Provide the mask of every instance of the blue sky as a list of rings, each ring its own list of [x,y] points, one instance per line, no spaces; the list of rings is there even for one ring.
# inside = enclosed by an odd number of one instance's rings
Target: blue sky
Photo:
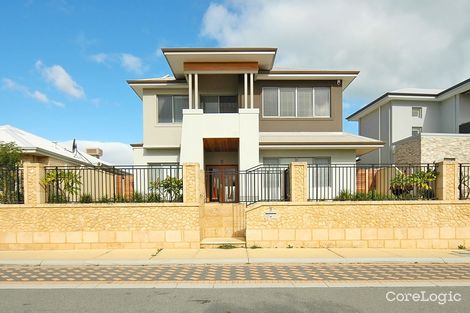
[[[142,134],[142,108],[138,98],[126,84],[127,79],[159,76],[170,72],[158,49],[163,46],[201,46],[214,45],[215,41],[199,35],[201,19],[209,3],[203,1],[146,1],[113,1],[113,6],[106,1],[41,1],[2,1],[0,12],[0,37],[3,43],[0,52],[0,78],[3,84],[0,88],[1,124],[10,124],[53,140],[86,139],[105,141],[140,142]],[[107,54],[107,60],[97,61],[102,54]],[[67,80],[61,67],[73,82]]]
[[[140,100],[126,84],[127,79],[155,77],[171,73],[160,51],[160,47],[271,46],[279,48],[275,65],[319,69],[361,70],[360,75],[344,93],[344,115],[348,115],[387,91],[403,88],[445,88],[470,77],[470,60],[468,56],[470,20],[467,15],[470,10],[470,1],[456,0],[451,3],[443,0],[427,1],[426,5],[405,0],[368,1],[272,0],[231,1],[218,0],[168,1],[119,1],[19,0],[0,3],[0,37],[2,44],[0,51],[0,124],[10,124],[53,140],[65,141],[73,138],[92,141],[133,143],[142,141],[142,110]],[[357,132],[357,124],[344,122],[344,131]],[[452,9],[453,19],[442,18],[442,12]]]

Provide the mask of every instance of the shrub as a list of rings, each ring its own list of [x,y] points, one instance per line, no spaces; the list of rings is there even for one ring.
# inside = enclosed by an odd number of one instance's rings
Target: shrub
[[[69,202],[69,197],[76,195],[80,192],[81,186],[81,178],[79,174],[72,171],[64,170],[53,170],[49,171],[41,181],[41,184],[45,190],[48,194],[48,201],[54,203],[62,203]]]
[[[81,195],[80,200],[79,202],[82,203],[91,203],[93,202],[93,198],[91,194],[88,193],[86,194]]]
[[[431,183],[435,181],[437,177],[437,171],[429,169],[424,171],[418,171],[412,174],[401,173],[392,178],[390,182],[390,189],[393,194],[401,199],[405,198],[409,198],[409,196],[413,190],[416,190],[416,198],[422,198],[427,199],[434,198],[434,193],[432,190]]]
[[[183,202],[183,193],[182,195],[183,187],[183,180],[175,177],[169,176],[164,179],[158,179],[157,181],[151,182],[149,188],[152,193],[157,193],[162,201],[179,202]]]

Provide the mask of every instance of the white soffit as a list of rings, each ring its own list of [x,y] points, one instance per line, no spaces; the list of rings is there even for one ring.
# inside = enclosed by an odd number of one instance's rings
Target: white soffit
[[[246,50],[248,51],[163,51],[163,52],[176,79],[180,79],[184,78],[184,63],[187,62],[257,62],[260,70],[269,70],[273,67],[274,59],[276,54],[276,50],[254,51]]]

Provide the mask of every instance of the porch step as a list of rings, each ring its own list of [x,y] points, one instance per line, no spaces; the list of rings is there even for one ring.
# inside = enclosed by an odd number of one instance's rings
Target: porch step
[[[235,247],[239,248],[242,247],[246,247],[246,242],[244,237],[232,237],[228,238],[220,237],[213,237],[211,238],[205,238],[202,240],[200,244],[201,248],[213,248],[228,247],[226,248]]]

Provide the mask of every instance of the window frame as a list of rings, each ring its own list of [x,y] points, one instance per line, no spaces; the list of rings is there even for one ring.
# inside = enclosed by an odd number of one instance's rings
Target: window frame
[[[239,113],[240,108],[239,97],[237,94],[201,94],[199,97],[200,108],[204,111],[204,108],[202,98],[205,97],[217,97],[217,106],[218,112],[210,113],[203,112],[205,113],[203,114],[234,114]],[[220,110],[221,109],[220,104],[220,98],[222,97],[233,97],[237,100],[236,101],[237,112],[225,112],[221,113]]]
[[[417,118],[422,119],[423,108],[422,107],[418,107],[414,106],[412,108],[412,116],[413,118]],[[414,115],[414,111],[417,110],[418,110],[418,115],[416,116]]]
[[[186,109],[190,108],[189,107],[189,96],[185,94],[160,94],[156,95],[156,124],[159,125],[165,125],[182,124],[182,120],[180,121],[175,121],[175,102],[174,98],[177,97],[185,97],[187,100],[188,106]],[[172,121],[170,122],[160,122],[160,117],[159,110],[160,102],[159,97],[162,96],[171,97],[171,117]],[[185,109],[184,107],[183,110]]]
[[[263,86],[261,92],[262,118],[269,119],[318,119],[323,120],[332,119],[331,93],[331,86],[317,86],[313,87],[303,86],[285,86],[281,87],[277,86]],[[312,116],[298,116],[298,89],[312,89]],[[315,88],[328,88],[329,92],[329,115],[327,116],[316,115],[315,104]],[[295,116],[281,116],[281,88],[291,89],[295,89],[294,110]],[[277,115],[268,115],[270,116],[265,115],[265,104],[264,89],[273,89],[275,88],[277,89]]]
[[[421,134],[422,132],[422,128],[424,127],[417,126],[413,126],[412,129],[411,135],[413,136],[417,136]],[[420,129],[418,131],[418,133],[414,134],[414,130],[416,129]]]

